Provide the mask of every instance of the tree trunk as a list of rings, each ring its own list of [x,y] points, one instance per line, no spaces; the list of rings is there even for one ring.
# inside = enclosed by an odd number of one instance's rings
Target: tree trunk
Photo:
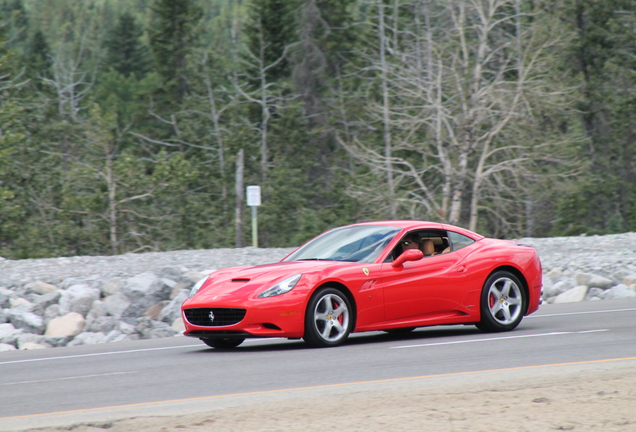
[[[244,188],[244,151],[242,148],[238,153],[237,157],[236,168],[236,227],[235,246],[238,248],[244,247]]]
[[[385,34],[384,15],[384,7],[381,1],[378,3],[379,19],[379,28],[378,32],[380,40],[380,61],[383,103],[382,107],[383,123],[383,131],[385,166],[387,181],[390,219],[397,219],[397,211],[395,197],[395,189],[393,173],[392,154],[392,147],[389,97],[386,56],[387,47],[387,39]]]

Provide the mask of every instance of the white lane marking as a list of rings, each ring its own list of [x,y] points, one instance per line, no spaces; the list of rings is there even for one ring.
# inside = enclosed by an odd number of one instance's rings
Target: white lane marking
[[[122,354],[153,351],[175,349],[197,347],[200,345],[185,345],[170,347],[165,347],[142,349],[136,349],[132,350],[98,353],[88,354],[74,355],[54,357],[50,357],[33,359],[29,359],[10,361],[0,362],[0,365],[20,363],[35,362],[52,360],[56,360],[76,358],[92,357],[110,355]]]
[[[110,355],[123,354],[154,351],[197,347],[200,348],[205,348],[205,346],[200,344],[194,344],[169,347],[164,347],[118,351],[99,353],[75,355],[29,359],[0,362],[0,365],[43,361],[69,359],[76,358],[93,357]],[[273,338],[262,339],[261,337],[256,339],[251,339],[247,342],[255,342],[265,340],[270,340]]]
[[[0,386],[17,385],[28,384],[49,382],[69,380],[89,378],[109,376],[118,375],[130,374],[136,372],[115,372],[111,373],[101,374],[96,374],[80,376],[75,376],[60,378],[49,379],[35,380],[5,383],[1,383]]]
[[[636,311],[636,308],[627,308],[625,309],[606,310],[598,311],[575,312],[569,313],[561,313],[541,315],[536,315],[534,314],[523,318],[525,319],[539,318],[546,317],[564,316],[575,315],[595,314],[602,313],[613,313],[617,312]]]
[[[495,338],[489,338],[454,341],[434,343],[410,345],[399,346],[391,347],[391,349],[413,348],[420,347],[425,347],[447,345],[481,342],[487,342],[514,339],[537,337],[554,336],[559,335],[578,334],[609,331],[609,329],[596,329],[598,330],[593,330],[573,332],[555,332],[538,334],[522,335],[511,336]]]

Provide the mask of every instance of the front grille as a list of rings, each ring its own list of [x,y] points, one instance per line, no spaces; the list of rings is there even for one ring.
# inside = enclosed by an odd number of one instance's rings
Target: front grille
[[[246,313],[246,309],[232,308],[192,308],[184,310],[185,316],[189,323],[199,326],[207,326],[212,327],[233,325],[241,321],[244,317]]]

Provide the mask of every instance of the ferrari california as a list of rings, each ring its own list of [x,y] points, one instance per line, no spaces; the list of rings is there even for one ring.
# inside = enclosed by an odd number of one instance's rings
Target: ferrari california
[[[379,221],[362,223],[331,229],[304,244],[277,263],[221,269],[212,273],[193,287],[182,307],[185,335],[198,338],[212,348],[235,348],[247,338],[280,337],[295,339],[301,338],[312,347],[329,347],[343,344],[351,333],[372,331],[407,332],[419,327],[438,325],[471,324],[486,332],[508,331],[517,328],[523,317],[536,311],[541,303],[543,270],[535,248],[508,240],[490,239],[456,226],[420,221]]]

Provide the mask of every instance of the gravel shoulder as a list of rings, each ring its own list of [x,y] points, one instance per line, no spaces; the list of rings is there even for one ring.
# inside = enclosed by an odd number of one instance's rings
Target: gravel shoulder
[[[113,421],[92,421],[62,426],[28,430],[46,432],[66,430],[89,432],[108,430],[114,432],[147,432],[168,431],[201,432],[210,430],[267,432],[297,430],[301,427],[306,432],[322,432],[326,429],[373,432],[427,430],[431,431],[476,432],[574,431],[579,432],[626,432],[636,430],[636,359],[609,362],[551,366],[410,379],[390,382],[352,384],[341,388],[302,389],[273,394],[230,396],[223,400],[209,400],[199,412],[166,416],[133,416]],[[182,408],[186,413],[191,401]]]

